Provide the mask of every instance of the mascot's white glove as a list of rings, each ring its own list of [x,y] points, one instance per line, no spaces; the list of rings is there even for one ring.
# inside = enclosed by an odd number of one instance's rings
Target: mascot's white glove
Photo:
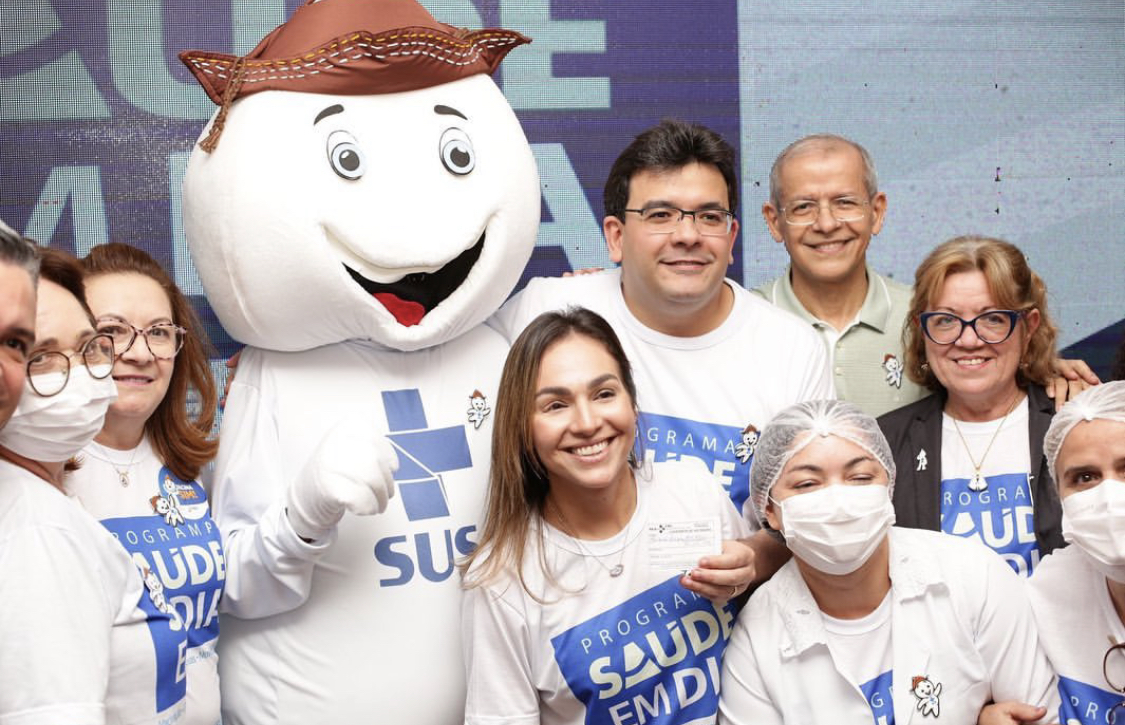
[[[374,423],[371,416],[351,416],[336,424],[321,441],[298,479],[291,484],[286,496],[286,510],[289,521],[296,534],[307,541],[318,541],[328,535],[347,511],[362,515],[369,515],[383,512],[394,493],[393,475],[399,466],[397,455],[384,433]]]

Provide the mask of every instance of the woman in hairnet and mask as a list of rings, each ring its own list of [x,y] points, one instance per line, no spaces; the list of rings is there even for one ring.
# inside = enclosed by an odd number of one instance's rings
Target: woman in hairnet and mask
[[[1061,722],[1125,724],[1125,380],[1087,389],[1057,412],[1043,442],[1046,455],[1062,504],[1062,536],[1070,545],[1046,557],[1029,581],[1031,602],[1044,648],[1059,677],[1059,688],[1062,699]]]
[[[893,488],[895,468],[891,451],[875,420],[851,404],[838,401],[811,401],[784,409],[762,432],[751,474],[751,499],[762,525],[782,534],[794,558],[756,592],[738,619],[724,658],[719,723],[755,725],[774,723],[830,723],[862,725],[889,722],[975,723],[989,702],[1011,700],[1051,706],[1056,693],[1052,671],[1040,647],[1022,583],[1000,557],[977,542],[928,531],[894,528]]]

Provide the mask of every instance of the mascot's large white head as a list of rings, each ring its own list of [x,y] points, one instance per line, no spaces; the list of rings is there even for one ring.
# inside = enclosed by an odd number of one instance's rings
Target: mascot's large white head
[[[324,0],[301,7],[245,57],[189,50],[180,57],[220,108],[190,160],[183,187],[184,225],[191,251],[209,300],[229,334],[242,342],[273,350],[300,350],[351,339],[365,339],[393,349],[413,350],[440,344],[479,324],[499,306],[517,282],[533,248],[541,210],[535,160],[516,117],[489,75],[511,49],[529,40],[516,32],[494,29],[469,32],[436,22],[415,0]]]

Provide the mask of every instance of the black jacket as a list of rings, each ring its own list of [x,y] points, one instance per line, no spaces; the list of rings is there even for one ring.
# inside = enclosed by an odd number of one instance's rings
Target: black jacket
[[[894,497],[897,525],[941,532],[940,509],[942,415],[946,395],[938,393],[878,417],[878,422],[889,443],[897,469]],[[1061,533],[1061,504],[1043,452],[1043,440],[1054,413],[1054,401],[1048,397],[1043,387],[1033,384],[1028,387],[1030,452],[1031,458],[1029,481],[1034,504],[1033,520],[1036,538],[1042,557],[1065,545]],[[928,462],[925,470],[917,471],[917,457],[922,450],[927,452]]]

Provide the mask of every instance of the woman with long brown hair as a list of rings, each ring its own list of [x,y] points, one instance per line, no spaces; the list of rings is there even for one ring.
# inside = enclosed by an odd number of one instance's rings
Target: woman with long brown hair
[[[99,333],[112,339],[116,357],[112,372],[118,395],[94,441],[83,449],[82,467],[68,478],[65,486],[122,544],[140,568],[151,596],[141,605],[151,617],[171,617],[185,650],[161,661],[156,684],[158,697],[187,696],[187,710],[181,725],[212,725],[219,720],[219,693],[217,667],[218,605],[223,590],[225,566],[219,530],[210,517],[207,494],[200,482],[201,469],[215,456],[218,443],[210,434],[218,396],[208,364],[206,336],[189,302],[160,265],[145,252],[121,243],[95,246],[82,261],[87,297]],[[159,654],[167,646],[153,638]]]
[[[706,552],[718,554],[722,539],[727,547],[743,546],[733,540],[746,535],[747,527],[720,485],[698,461],[644,464],[638,449],[635,388],[628,361],[614,332],[600,315],[580,308],[540,315],[516,340],[503,369],[494,424],[489,502],[478,547],[464,565],[466,593],[462,632],[468,679],[466,722],[560,724],[625,721],[640,703],[680,714],[676,722],[713,719],[718,705],[718,666],[736,611],[725,599],[745,587],[726,589],[716,604],[687,588],[682,572],[708,562],[686,553],[710,539]]]

